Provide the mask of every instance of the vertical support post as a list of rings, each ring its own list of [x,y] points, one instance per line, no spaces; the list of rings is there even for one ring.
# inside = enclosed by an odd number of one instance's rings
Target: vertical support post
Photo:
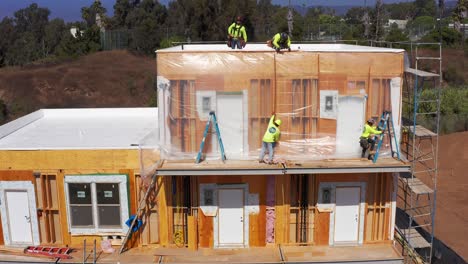
[[[83,264],[87,263],[85,262],[86,260],[86,239],[84,239],[84,240],[83,244],[84,242],[83,249]]]
[[[94,239],[93,246],[93,264],[96,264],[96,239]]]

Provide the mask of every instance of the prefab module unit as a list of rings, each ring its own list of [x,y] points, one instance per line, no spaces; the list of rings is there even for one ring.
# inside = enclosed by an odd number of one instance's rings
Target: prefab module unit
[[[81,246],[84,240],[109,239],[114,243],[120,243],[128,228],[124,223],[136,209],[139,181],[140,164],[138,143],[146,136],[157,130],[157,108],[104,108],[102,109],[49,109],[39,110],[4,125],[0,127],[0,245],[22,247],[34,245]]]
[[[397,174],[409,170],[409,165],[390,156],[387,141],[377,163],[360,159],[359,138],[366,120],[371,117],[378,119],[384,110],[393,112],[396,138],[400,137],[401,96],[404,54],[404,50],[334,44],[315,44],[293,45],[291,52],[277,53],[261,44],[249,44],[244,50],[231,50],[222,45],[182,45],[156,51],[159,109],[159,149],[163,161],[156,170],[156,174],[161,176],[158,202],[160,244],[184,243],[191,247],[213,248],[238,247],[263,247],[269,245],[360,245],[393,241]],[[274,166],[257,163],[263,134],[273,111],[282,122],[280,143],[275,152],[277,159],[283,162]],[[210,111],[216,113],[227,159],[226,163],[220,162],[216,136],[206,138],[205,161],[196,165],[194,160],[198,152]]]

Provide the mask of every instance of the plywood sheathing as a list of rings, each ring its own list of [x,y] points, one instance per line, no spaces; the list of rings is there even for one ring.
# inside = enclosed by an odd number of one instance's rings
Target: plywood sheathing
[[[348,82],[363,82],[366,95],[372,95],[371,83],[373,79],[382,80],[401,76],[403,71],[402,66],[403,57],[402,53],[342,52],[295,52],[284,54],[276,54],[269,52],[241,52],[235,53],[206,51],[201,54],[197,52],[183,51],[185,52],[166,52],[158,53],[157,65],[158,71],[158,76],[163,76],[173,83],[185,80],[196,82],[196,87],[190,93],[201,91],[238,92],[248,89],[249,101],[249,129],[248,142],[251,150],[259,149],[259,144],[271,111],[275,110],[283,121],[282,129],[285,142],[290,139],[288,135],[299,135],[310,137],[334,136],[336,132],[336,120],[319,118],[317,108],[319,104],[318,95],[305,106],[296,106],[297,102],[292,102],[293,92],[291,83],[294,79],[300,81],[308,80],[312,82],[318,81],[318,90],[338,90],[340,95],[361,95],[360,89],[348,89]],[[171,145],[182,152],[189,153],[197,153],[206,121],[200,121],[193,111],[189,117],[180,117],[176,120],[167,121],[164,125],[169,126],[172,132]],[[176,86],[171,85],[173,108],[195,109],[200,102],[195,102],[193,98],[189,100],[182,99],[187,95],[178,91]],[[253,83],[260,80],[269,81],[268,92],[260,92]],[[310,114],[297,118],[296,108],[308,107],[312,109]],[[379,104],[377,113],[382,111],[384,107],[382,103],[372,102],[372,97],[368,96],[368,111],[372,104]],[[261,111],[256,111],[254,106],[265,104],[266,100],[269,106]],[[184,133],[188,120],[182,121],[190,118],[190,129],[191,133]],[[278,149],[278,153],[288,153],[284,146]],[[177,115],[178,109],[171,110],[173,116]],[[210,139],[207,139],[207,149],[210,149]],[[289,155],[301,155],[292,151]],[[371,112],[367,111],[367,117],[371,117]],[[196,134],[195,138],[186,136]]]
[[[100,171],[111,170],[115,173],[120,169],[126,168],[139,170],[140,166],[139,161],[139,154],[138,150],[120,150],[48,150],[26,151],[0,151],[0,169],[9,170],[35,170],[39,171],[46,170],[59,170],[57,169],[78,171],[91,170]]]

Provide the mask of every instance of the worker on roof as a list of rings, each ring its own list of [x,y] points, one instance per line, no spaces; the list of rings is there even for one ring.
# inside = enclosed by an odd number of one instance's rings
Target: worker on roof
[[[242,22],[242,17],[238,16],[235,22],[230,25],[228,29],[228,46],[235,50],[236,46],[238,49],[242,49],[246,44],[247,40],[247,36],[245,28]]]
[[[268,46],[273,48],[278,52],[282,49],[288,49],[288,51],[291,51],[290,44],[291,46],[291,40],[289,36],[286,32],[281,32],[283,33],[278,33],[274,36],[272,40],[267,41],[267,44]]]
[[[364,126],[363,133],[361,134],[360,141],[360,146],[362,147],[362,151],[361,158],[365,158],[366,153],[370,146],[370,152],[368,158],[369,159],[373,159],[373,152],[375,144],[375,135],[378,135],[382,133],[382,131],[379,131],[377,127],[375,125],[375,120],[371,118],[370,119],[369,118]]]
[[[282,123],[283,122],[279,119],[275,120],[276,116],[275,112],[273,112],[271,117],[269,123],[268,127],[263,137],[262,144],[261,152],[259,158],[259,163],[263,163],[264,159],[265,151],[268,149],[269,158],[268,163],[272,165],[273,161],[274,149],[279,141],[280,137],[280,131],[279,127]]]

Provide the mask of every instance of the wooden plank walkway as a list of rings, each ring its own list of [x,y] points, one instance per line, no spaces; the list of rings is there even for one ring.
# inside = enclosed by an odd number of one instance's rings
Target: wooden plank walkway
[[[413,248],[423,248],[430,247],[430,243],[414,228],[409,228],[411,229],[401,229],[401,230],[404,235],[406,239]]]
[[[408,178],[403,180],[408,184],[408,186],[412,192],[418,195],[425,194],[432,194],[434,191],[420,180],[421,179],[415,178]]]

